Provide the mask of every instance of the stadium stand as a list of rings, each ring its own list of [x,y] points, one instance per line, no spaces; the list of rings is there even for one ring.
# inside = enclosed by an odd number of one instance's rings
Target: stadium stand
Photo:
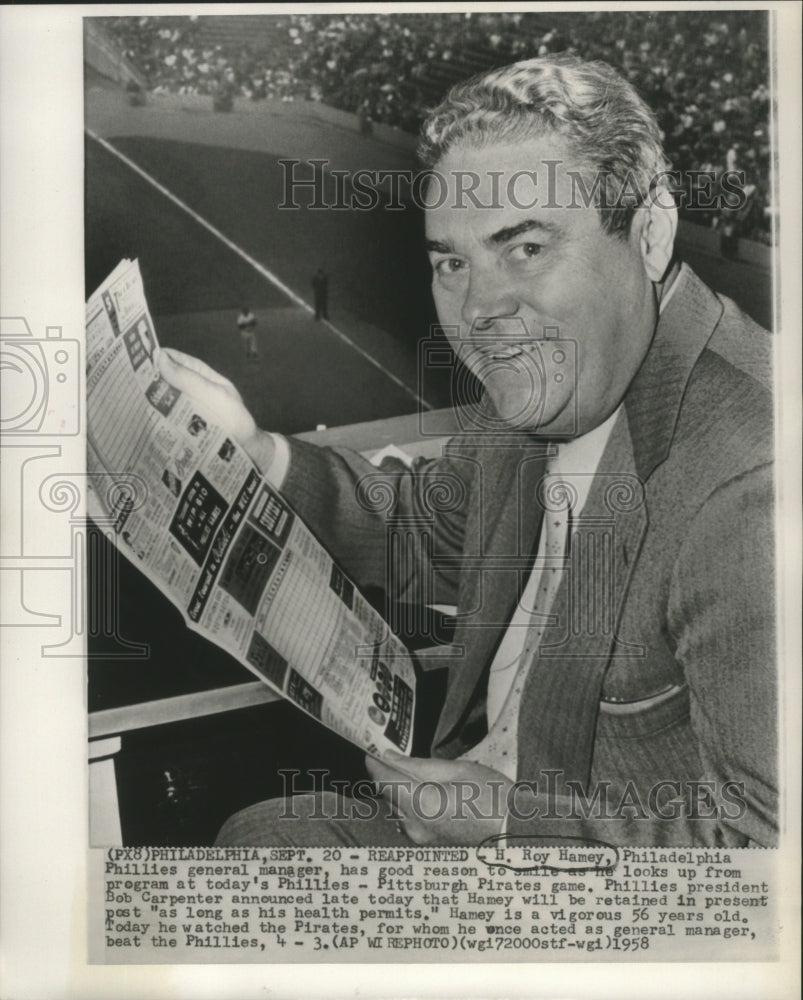
[[[140,69],[153,91],[219,95],[221,87],[249,99],[316,100],[414,133],[424,109],[435,103],[454,82],[511,60],[563,51],[606,60],[617,66],[657,110],[672,164],[683,172],[743,170],[749,201],[738,221],[741,236],[770,242],[773,207],[771,203],[768,66],[768,21],[765,11],[707,11],[527,13],[425,14],[325,14],[134,17],[98,19],[121,46],[126,58]],[[714,211],[695,210],[690,219],[711,226],[722,222]]]
[[[95,80],[113,80],[126,85],[133,84],[141,88],[147,87],[146,77],[121,51],[116,39],[104,26],[99,19],[86,18],[85,23],[84,43],[85,47],[84,58],[85,65]]]

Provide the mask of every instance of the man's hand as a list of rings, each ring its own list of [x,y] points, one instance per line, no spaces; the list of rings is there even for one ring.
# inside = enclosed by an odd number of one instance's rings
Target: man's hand
[[[274,445],[272,437],[259,429],[236,388],[231,382],[200,360],[171,348],[161,348],[157,355],[157,366],[165,380],[191,398],[215,424],[224,430],[241,445],[263,473],[273,459]]]
[[[499,772],[473,761],[409,758],[387,750],[380,762],[368,756],[365,761],[369,772],[384,797],[392,803],[405,832],[415,843],[476,846],[487,838],[500,833],[506,813],[507,794],[513,783]]]

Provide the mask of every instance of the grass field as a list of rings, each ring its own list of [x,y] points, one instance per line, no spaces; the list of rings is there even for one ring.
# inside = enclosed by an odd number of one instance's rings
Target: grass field
[[[93,290],[122,257],[138,258],[161,342],[201,357],[235,382],[261,425],[287,434],[321,425],[340,425],[414,412],[415,398],[318,323],[216,237],[91,138],[86,145],[86,292]],[[321,263],[330,273],[329,317],[351,338],[412,390],[416,390],[416,345],[434,319],[428,287],[428,266],[422,250],[421,220],[415,213],[280,211],[282,174],[275,158],[254,152],[130,137],[114,144],[242,249],[262,263],[306,301],[311,302],[310,276]],[[234,321],[241,305],[250,304],[259,318],[260,361],[246,363]],[[430,387],[428,399],[433,405],[447,405],[448,395]]]
[[[394,211],[279,210],[283,197],[283,171],[276,157],[241,149],[229,149],[144,138],[120,138],[113,144],[306,299],[311,297],[310,277],[321,264],[330,272],[330,303],[334,314],[341,306],[403,339],[413,340],[434,316],[428,289],[429,269],[423,247],[423,219],[416,210]],[[134,218],[136,231],[143,236],[155,220],[154,242],[143,247],[157,269],[165,271],[164,281],[154,292],[153,310],[160,314],[187,310],[187,295],[197,291],[187,283],[193,272],[204,304],[188,308],[235,308],[252,286],[247,280],[241,289],[240,274],[231,274],[221,258],[219,274],[206,256],[196,263],[193,233],[188,232],[184,259],[158,259],[161,248],[161,218],[165,200],[153,204],[157,216],[140,219],[139,202],[144,196],[139,179],[134,202],[126,206],[103,191],[124,166],[111,163],[108,154],[101,150],[87,167],[88,216],[97,217],[96,197],[103,197],[102,211],[110,223],[125,236],[130,218],[118,214],[127,208]],[[90,254],[94,235],[88,230],[87,243]]]

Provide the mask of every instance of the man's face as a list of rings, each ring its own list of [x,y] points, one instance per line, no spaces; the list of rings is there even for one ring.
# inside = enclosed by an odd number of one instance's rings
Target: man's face
[[[453,148],[436,166],[448,185],[448,197],[426,213],[426,239],[433,271],[433,292],[439,319],[459,357],[483,383],[498,420],[506,426],[557,435],[585,433],[602,423],[617,407],[646,354],[654,331],[656,312],[654,288],[644,269],[639,236],[642,221],[636,218],[627,237],[606,234],[594,205],[585,206],[582,191],[567,173],[584,167],[561,136],[547,135],[515,143]],[[466,193],[477,176],[479,182],[472,195]],[[549,342],[558,337],[564,345]]]

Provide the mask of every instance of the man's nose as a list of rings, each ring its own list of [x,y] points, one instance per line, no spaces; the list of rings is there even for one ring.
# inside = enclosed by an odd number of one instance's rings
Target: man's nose
[[[468,287],[462,307],[462,318],[468,330],[489,331],[498,319],[510,317],[516,314],[519,304],[517,298],[502,276],[493,268],[479,270],[475,268],[471,273]]]

